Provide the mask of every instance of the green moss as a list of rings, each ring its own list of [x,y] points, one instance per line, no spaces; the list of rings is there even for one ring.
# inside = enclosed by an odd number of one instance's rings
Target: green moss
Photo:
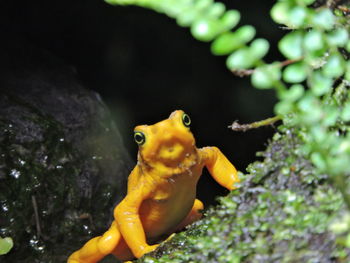
[[[340,236],[329,230],[331,225],[344,213],[344,204],[341,196],[327,181],[327,176],[317,174],[312,166],[303,155],[301,151],[300,132],[281,128],[281,132],[276,134],[270,143],[266,151],[260,154],[265,160],[253,163],[248,168],[248,174],[243,176],[243,180],[239,189],[219,199],[219,205],[207,211],[204,219],[190,226],[188,230],[178,234],[170,241],[165,243],[155,252],[137,261],[149,263],[154,262],[280,262],[331,262],[335,260],[342,262],[349,260],[349,250],[343,246],[337,246]]]

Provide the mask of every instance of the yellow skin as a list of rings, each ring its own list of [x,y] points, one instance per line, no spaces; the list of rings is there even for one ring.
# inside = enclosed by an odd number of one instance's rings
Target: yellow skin
[[[194,137],[189,129],[190,119],[182,110],[172,112],[169,118],[153,125],[144,125],[135,127],[134,134],[135,141],[139,144],[138,162],[128,178],[127,196],[114,208],[114,220],[109,229],[102,235],[89,240],[81,249],[73,253],[68,259],[68,263],[96,263],[108,254],[112,254],[119,259],[123,261],[139,258],[156,249],[159,244],[153,244],[160,238],[173,233],[201,218],[202,202],[196,199],[196,186],[205,165],[213,178],[221,185],[230,190],[235,188],[234,184],[239,181],[236,169],[217,147],[196,148]]]

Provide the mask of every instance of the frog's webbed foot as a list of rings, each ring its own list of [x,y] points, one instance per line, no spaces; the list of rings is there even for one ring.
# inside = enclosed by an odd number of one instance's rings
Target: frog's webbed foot
[[[67,263],[95,263],[99,261],[104,257],[112,252],[116,247],[121,240],[121,236],[119,231],[116,225],[115,221],[114,221],[108,231],[107,231],[101,236],[96,237],[90,240],[80,249],[74,252],[68,259]]]

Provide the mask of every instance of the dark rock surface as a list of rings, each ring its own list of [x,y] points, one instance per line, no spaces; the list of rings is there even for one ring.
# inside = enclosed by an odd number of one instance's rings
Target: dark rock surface
[[[75,75],[74,70],[44,51],[32,47],[20,39],[13,40],[0,46],[0,236],[11,236],[14,240],[14,249],[7,255],[0,257],[0,262],[65,262],[68,254],[82,245],[89,237],[105,230],[111,219],[111,213],[115,203],[119,201],[125,192],[126,179],[132,166],[128,153],[124,147],[119,133],[99,95],[84,88]]]

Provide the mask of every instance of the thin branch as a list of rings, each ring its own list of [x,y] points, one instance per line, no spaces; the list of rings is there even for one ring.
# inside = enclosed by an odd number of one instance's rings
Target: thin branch
[[[254,73],[255,69],[234,69],[230,71],[235,75],[239,77],[244,77],[252,75]],[[278,64],[276,65],[279,67],[284,67],[291,64],[301,61],[303,58],[301,57],[299,58],[286,60],[281,62]]]
[[[284,67],[291,64],[301,61],[303,58],[304,57],[298,57],[300,58],[286,60],[281,62],[280,61],[280,66],[283,67]]]
[[[38,208],[35,196],[33,195],[31,196],[33,208],[34,210],[35,220],[37,232],[37,238],[39,239],[41,235],[41,230],[39,217]]]
[[[276,122],[282,119],[281,118],[280,116],[276,116],[267,119],[255,122],[248,124],[240,124],[236,121],[233,122],[232,125],[228,126],[228,128],[230,128],[234,131],[242,131],[244,132],[248,130],[253,129],[259,128],[265,126],[272,125]]]
[[[244,77],[249,76],[253,74],[255,70],[253,69],[236,69],[238,70],[236,70],[234,69],[230,71],[235,75],[239,77]]]

